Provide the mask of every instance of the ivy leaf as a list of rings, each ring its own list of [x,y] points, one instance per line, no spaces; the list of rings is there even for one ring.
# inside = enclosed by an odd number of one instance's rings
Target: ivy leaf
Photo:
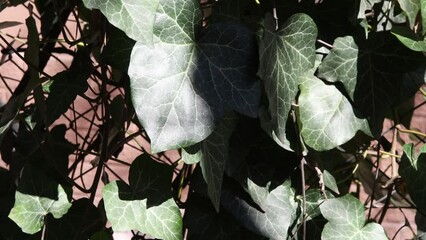
[[[188,150],[183,149],[182,154],[182,159],[186,159],[189,158],[190,162],[200,162],[202,173],[208,187],[207,192],[216,210],[219,211],[221,190],[222,186],[223,176],[227,162],[229,158],[229,139],[234,129],[238,119],[234,113],[230,113],[224,118],[212,134],[200,143]]]
[[[324,169],[323,174],[324,185],[331,190],[338,194],[340,193],[337,185],[336,180],[332,174],[326,170],[325,171]]]
[[[392,34],[396,36],[400,42],[404,44],[405,46],[414,51],[426,52],[426,38],[422,38],[418,36],[413,32],[405,27],[396,26],[392,28]]]
[[[321,213],[319,206],[327,199],[335,198],[334,197],[330,192],[326,191],[325,193],[327,197],[327,198],[321,193],[320,189],[316,188],[311,188],[306,191],[306,211],[308,219],[308,220],[312,220],[318,216],[322,214]],[[302,197],[301,199],[300,197],[300,201],[303,201]]]
[[[426,187],[424,183],[426,176],[426,145],[422,146],[418,154],[416,154],[414,144],[407,144],[403,146],[404,153],[401,160],[400,168],[399,172],[403,178],[406,183],[411,198],[417,206],[419,208],[424,212],[426,211]]]
[[[418,0],[398,0],[398,2],[402,10],[403,10],[409,21],[409,24],[411,29],[413,28],[418,14],[420,9],[420,1]]]
[[[367,120],[356,117],[351,104],[340,92],[337,88],[332,85],[327,85],[319,79],[310,74],[301,78],[302,83],[300,87],[301,91],[298,102],[300,107],[299,110],[300,120],[302,124],[301,134],[306,144],[318,151],[323,151],[332,149],[348,141],[355,136],[356,132],[360,130],[368,134],[370,133]]]
[[[408,79],[407,74],[420,67],[424,69],[423,58],[421,54],[411,51],[401,44],[397,39],[387,32],[375,33],[371,32],[368,39],[355,39],[351,36],[336,39],[330,54],[325,57],[318,70],[318,76],[332,82],[342,82],[347,92],[354,103],[354,107],[360,111],[361,117],[371,117],[373,125],[379,122],[382,115],[389,108],[412,96],[419,86],[419,82],[423,82],[423,79]],[[402,91],[403,87],[401,87],[408,82],[413,86],[409,92]],[[406,81],[401,80],[407,78]]]
[[[86,198],[82,198],[73,202],[71,207],[65,215],[59,219],[52,218],[49,214],[47,220],[47,226],[46,230],[44,234],[46,240],[57,239],[88,239],[93,234],[97,231],[101,230],[105,224],[101,217],[100,211],[96,208],[90,200]]]
[[[426,26],[426,0],[420,0],[420,11],[422,19],[422,32],[423,36],[426,36],[426,27],[423,26]]]
[[[291,182],[288,180],[281,185],[272,190],[269,194],[266,200],[266,207],[264,212],[260,211],[248,204],[248,203],[238,196],[233,195],[229,189],[223,192],[224,197],[222,203],[225,208],[230,212],[248,229],[266,237],[273,239],[287,239],[289,228],[293,224],[297,217],[297,204],[294,200],[294,191],[291,187]]]
[[[291,105],[297,94],[298,90],[298,78],[308,70],[314,66],[315,58],[315,42],[317,35],[317,29],[313,20],[307,14],[294,14],[284,24],[279,31],[275,31],[275,22],[272,16],[268,15],[265,21],[265,29],[264,38],[261,42],[260,47],[260,63],[258,75],[264,80],[265,89],[269,102],[268,113],[261,111],[261,118],[263,126],[278,144],[289,150],[290,149],[285,130],[288,117]]]
[[[126,34],[118,28],[112,27],[108,40],[103,50],[101,55],[102,59],[105,63],[110,65],[115,68],[117,68],[125,72],[127,72],[130,60],[131,51],[135,43],[135,41],[126,36]]]
[[[152,47],[153,45],[153,33],[155,18],[155,16],[160,0],[88,0],[83,0],[83,2],[88,9],[99,9],[106,17],[110,23],[124,31],[129,37],[137,41],[139,41]]]
[[[119,196],[121,192],[126,191],[122,184],[115,181],[106,185],[103,189],[103,195],[107,216],[112,225],[114,231],[127,231],[136,229],[155,237],[168,240],[171,239],[182,239],[182,223],[180,211],[173,199],[171,198],[159,205],[148,208],[147,205],[147,199],[130,201],[121,199]]]
[[[9,218],[13,220],[17,225],[21,227],[22,231],[29,234],[33,234],[41,230],[44,224],[44,219],[47,214],[50,213],[56,218],[61,218],[65,214],[71,206],[66,193],[60,184],[58,187],[58,200],[53,200],[49,198],[34,196],[35,195],[24,194],[18,191],[16,192],[15,197],[15,202],[14,206],[9,214]]]
[[[141,155],[131,165],[129,177],[130,186],[120,181],[115,181],[108,184],[103,188],[103,197],[105,204],[106,214],[108,219],[111,223],[114,231],[127,231],[135,229],[154,237],[168,240],[171,239],[182,239],[182,220],[180,211],[171,194],[171,187],[170,183],[172,176],[172,169],[168,166],[155,162],[146,155]]]
[[[62,114],[66,112],[71,104],[76,98],[79,95],[83,95],[88,88],[87,78],[88,79],[93,70],[91,64],[89,52],[85,48],[80,48],[77,53],[69,69],[59,73],[54,76],[54,80],[49,89],[50,94],[48,96],[46,100],[47,124],[50,125]]]
[[[379,240],[386,240],[388,239],[382,227],[376,223],[366,223],[364,212],[364,207],[358,199],[349,194],[342,197],[333,199],[329,199],[319,206],[323,216],[329,221],[324,227],[321,238],[325,240],[338,240],[353,239],[368,240],[372,239]]]
[[[129,75],[131,79],[132,98],[138,118],[146,130],[151,140],[152,150],[156,152],[189,146],[199,142],[207,137],[213,130],[215,125],[229,109],[251,116],[256,117],[260,93],[260,83],[254,80],[254,71],[257,59],[255,39],[251,31],[239,25],[227,23],[213,25],[206,29],[197,45],[193,42],[182,44],[173,44],[162,42],[158,37],[153,50],[144,44],[136,43],[132,53],[129,71]]]

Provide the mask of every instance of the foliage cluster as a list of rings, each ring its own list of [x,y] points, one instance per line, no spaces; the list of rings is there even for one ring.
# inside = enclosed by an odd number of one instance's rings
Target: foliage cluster
[[[231,0],[207,1],[189,0],[96,0],[40,1],[11,0],[0,3],[0,10],[23,4],[30,10],[25,23],[28,34],[20,47],[13,47],[3,30],[18,23],[0,22],[0,39],[5,43],[3,54],[13,53],[23,58],[28,67],[8,102],[1,108],[0,131],[0,149],[2,159],[9,169],[0,169],[0,239],[111,239],[113,232],[133,230],[160,239],[261,239],[389,239],[381,224],[389,206],[408,206],[417,210],[418,219],[422,219],[426,211],[425,164],[426,146],[417,155],[414,145],[405,145],[403,154],[397,152],[398,134],[405,131],[421,138],[426,134],[408,129],[411,110],[402,114],[399,107],[420,90],[426,79],[426,0],[360,0],[318,1]],[[125,179],[109,181],[108,162],[118,161],[122,146],[138,136],[149,137],[151,152],[146,151],[134,160]],[[73,130],[82,135],[76,128],[77,120],[83,116],[76,113],[74,103],[78,97],[92,105],[93,118],[84,142],[71,143],[66,134]],[[90,187],[79,184],[75,173],[87,154],[97,153],[96,161],[92,161],[94,176]],[[58,52],[73,56],[72,64],[64,71],[51,76],[43,71],[47,63]],[[348,192],[353,179],[372,191],[365,205]],[[180,151],[180,160],[168,164],[160,163],[154,154],[176,149]],[[378,167],[380,159],[390,159],[391,172],[390,177]],[[386,139],[383,122],[391,118],[393,139]],[[101,202],[94,206],[96,191],[100,182],[104,183]],[[78,37],[71,40],[67,23],[74,20]],[[383,204],[382,211],[376,219],[371,215],[371,208]],[[89,198],[74,199],[72,190],[87,193]],[[129,134],[130,125],[138,125],[139,131]],[[68,119],[67,125],[57,123],[61,117]],[[420,224],[415,237],[423,237]],[[114,96],[109,89],[118,89],[120,94]],[[364,177],[370,173],[372,182]],[[69,111],[75,116],[67,118]]]

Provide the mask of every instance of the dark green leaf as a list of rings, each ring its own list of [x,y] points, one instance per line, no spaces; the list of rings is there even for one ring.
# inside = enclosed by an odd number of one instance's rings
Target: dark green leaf
[[[138,1],[128,0],[83,0],[85,6],[90,9],[99,9],[107,18],[109,22],[122,30],[130,37],[137,41],[139,41],[151,46],[153,45],[153,32],[155,16],[160,0],[142,0]]]
[[[15,203],[9,215],[10,220],[11,219],[21,227],[22,231],[26,233],[33,234],[41,230],[44,224],[44,219],[49,212],[56,218],[61,218],[68,210],[71,206],[66,193],[60,184],[58,186],[58,193],[57,200],[53,200],[48,198],[25,194],[17,191],[15,197]]]
[[[402,158],[399,172],[403,179],[406,183],[407,188],[411,198],[417,206],[420,209],[424,212],[426,212],[426,185],[424,184],[426,179],[426,145],[423,145],[420,149],[418,155],[413,144],[407,144],[403,146],[404,153]]]
[[[358,118],[354,114],[352,106],[345,96],[344,97],[334,85],[327,85],[319,79],[308,73],[307,76],[302,77],[301,92],[298,100],[300,108],[299,112],[302,125],[301,134],[306,144],[318,151],[330,150],[340,145],[345,143],[355,136],[356,132],[360,130],[368,134],[369,128],[367,120]]]
[[[382,227],[376,223],[366,223],[364,212],[364,207],[358,199],[349,194],[342,197],[333,199],[328,199],[320,205],[321,214],[329,221],[325,226],[322,233],[322,240],[348,240],[352,239],[367,240],[375,239],[376,240],[386,240],[388,239]]]
[[[397,39],[387,32],[370,33],[367,40],[362,38],[357,40],[350,36],[341,38],[337,38],[333,45],[334,47],[329,54],[320,65],[318,71],[318,76],[332,82],[341,81],[353,102],[355,108],[360,111],[360,117],[370,116],[373,126],[381,121],[382,116],[387,109],[396,105],[412,96],[419,87],[419,82],[423,82],[423,77],[420,79],[411,79],[406,75],[419,68],[425,69],[424,58],[419,54],[408,49],[400,43]],[[402,91],[404,83],[413,85],[408,92]],[[376,132],[380,129],[372,129]]]
[[[76,98],[79,95],[84,94],[88,87],[87,80],[92,71],[91,61],[88,53],[86,49],[80,49],[77,53],[69,70],[61,72],[54,76],[54,80],[50,87],[50,93],[46,99],[47,115],[47,124],[50,125],[62,114],[66,112],[71,104]]]
[[[220,199],[223,176],[227,162],[229,158],[229,139],[234,129],[238,119],[234,113],[231,113],[224,117],[213,133],[199,144],[197,144],[198,148],[195,152],[190,152],[183,149],[182,152],[182,159],[188,163],[185,159],[189,159],[192,162],[200,162],[200,166],[205,180],[208,186],[208,194],[216,210],[219,211]],[[193,151],[195,149],[189,149]]]
[[[135,41],[126,36],[124,32],[117,28],[111,26],[111,32],[109,33],[109,37],[107,42],[102,52],[101,57],[105,63],[109,65],[122,71],[127,72],[129,65],[131,52],[134,45]]]
[[[11,21],[4,21],[0,22],[0,30],[5,28],[12,27],[22,24],[21,22]]]
[[[171,181],[173,172],[171,167],[159,163],[150,158],[149,155],[143,154],[134,160],[130,168],[129,173],[129,179],[130,187],[132,190],[132,196],[128,200],[141,199],[147,199],[147,206],[148,208],[154,205],[158,205],[166,201],[172,197],[171,190]],[[124,197],[128,195],[123,194],[119,197]]]
[[[316,25],[308,15],[302,14],[295,14],[288,19],[276,32],[275,27],[275,20],[269,15],[266,17],[264,38],[261,42],[260,47],[260,60],[259,75],[264,81],[266,93],[268,97],[269,103],[268,113],[261,111],[261,118],[265,129],[274,139],[278,144],[287,149],[291,148],[285,132],[289,111],[298,91],[299,77],[314,66],[315,58],[315,42],[317,35]]]
[[[96,207],[86,198],[82,198],[73,202],[71,207],[65,215],[59,219],[56,219],[48,215],[46,224],[47,224],[46,230],[44,234],[46,240],[54,240],[61,239],[66,240],[83,239],[87,239],[93,234],[97,231],[101,231],[105,224],[102,220],[100,213]]]
[[[201,197],[199,194],[192,193],[189,197],[187,208],[185,208],[184,222],[185,226],[188,230],[187,240],[196,239],[211,240],[224,239],[222,240],[233,239],[255,240],[264,239],[243,227],[231,214],[224,209],[222,209],[217,213],[209,201],[209,199]]]
[[[229,108],[251,116],[256,117],[260,92],[260,84],[253,79],[257,61],[255,40],[253,34],[247,29],[237,24],[216,24],[208,27],[197,45],[193,43],[181,44],[173,44],[165,43],[156,38],[155,46],[152,50],[146,45],[137,43],[133,49],[129,72],[131,78],[132,98],[139,119],[150,137],[153,151],[156,152],[189,146],[199,142],[207,137],[213,130],[215,125]]]

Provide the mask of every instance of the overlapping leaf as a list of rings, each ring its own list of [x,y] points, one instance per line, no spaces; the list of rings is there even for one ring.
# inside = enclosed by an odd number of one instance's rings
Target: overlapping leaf
[[[426,38],[424,37],[420,37],[410,30],[405,27],[401,27],[397,26],[398,27],[393,27],[392,32],[398,39],[402,43],[407,47],[412,50],[415,51],[419,51],[426,52]]]
[[[136,229],[151,236],[167,240],[172,239],[182,239],[182,219],[179,209],[171,195],[171,190],[170,182],[172,175],[171,168],[156,162],[144,155],[134,161],[131,167],[129,177],[130,187],[122,182],[115,181],[108,184],[103,188],[103,195],[107,217],[111,223],[114,231],[127,231]]]
[[[107,18],[109,22],[122,30],[130,37],[137,41],[142,42],[151,46],[153,45],[153,33],[155,16],[160,0],[83,0],[86,7],[90,9],[99,9]]]
[[[291,105],[298,91],[299,77],[314,66],[315,58],[315,42],[317,34],[317,29],[315,24],[309,16],[304,14],[295,14],[289,18],[279,30],[275,32],[275,22],[271,15],[266,18],[264,38],[260,45],[260,63],[258,75],[264,80],[265,89],[269,102],[269,106],[268,113],[263,112],[261,116],[265,130],[273,137],[275,141],[286,149],[290,149],[285,130],[286,125]]]
[[[31,234],[35,233],[41,230],[44,224],[44,219],[47,214],[50,213],[56,218],[59,218],[66,214],[71,205],[69,201],[66,193],[60,184],[58,187],[58,199],[54,200],[49,198],[36,196],[22,193],[17,190],[15,197],[15,204],[10,213],[9,218],[13,220],[16,224],[20,226],[23,232]]]
[[[351,240],[349,239],[369,240],[373,239],[378,240],[384,240],[388,239],[382,227],[376,223],[366,223],[364,212],[364,207],[360,201],[351,195],[349,194],[342,197],[333,199],[326,200],[325,202],[320,205],[320,209],[323,216],[329,221],[324,227],[321,238],[324,240]]]
[[[370,133],[368,123],[366,119],[361,119],[356,117],[351,104],[340,92],[334,85],[327,85],[319,79],[313,76],[312,73],[308,73],[306,76],[302,77],[301,92],[298,100],[300,108],[299,114],[302,125],[301,134],[306,144],[318,151],[330,150],[348,141],[355,136],[356,132],[360,130],[366,133]]]
[[[264,212],[258,210],[239,197],[235,196],[228,190],[224,191],[223,206],[230,212],[247,228],[259,234],[272,239],[286,239],[288,235],[289,227],[293,224],[297,217],[296,211],[297,207],[297,204],[294,200],[294,193],[290,181],[286,181],[281,185],[271,191],[266,200],[266,207]]]
[[[162,5],[160,10],[164,13],[158,14],[158,27],[163,30],[156,32],[154,49],[142,43],[136,43],[132,53],[129,69],[129,75],[131,79],[132,97],[136,112],[140,121],[151,139],[152,149],[155,152],[189,146],[199,142],[204,139],[212,132],[215,125],[229,108],[251,116],[256,116],[260,92],[260,85],[254,78],[257,59],[255,39],[251,31],[239,25],[230,23],[214,24],[202,32],[202,36],[196,44],[194,40],[195,29],[199,18],[199,11],[198,6],[190,1],[176,1],[172,4],[180,3],[183,10],[177,13],[173,10],[174,6]],[[164,32],[167,25],[171,33]]]
[[[363,117],[367,116],[372,118],[373,123],[380,122],[380,115],[389,108],[412,96],[423,81],[424,76],[419,79],[407,78],[407,74],[419,68],[425,69],[424,58],[419,54],[409,50],[388,32],[382,32],[380,33],[370,33],[368,39],[362,39],[356,40],[351,36],[336,39],[333,45],[334,46],[330,53],[323,61],[318,70],[318,76],[332,82],[338,81],[342,82],[347,92],[353,101],[355,107],[361,112]],[[407,87],[403,84],[411,85]]]
[[[398,2],[401,8],[405,13],[409,21],[410,28],[413,28],[416,20],[417,14],[419,13],[420,7],[420,1],[418,0],[398,0]]]
[[[234,113],[231,113],[226,116],[211,135],[201,142],[182,151],[182,159],[187,163],[200,162],[202,173],[208,187],[207,192],[216,210],[219,211],[221,190],[222,186],[223,176],[227,162],[229,158],[229,138],[232,133],[238,119]]]
[[[417,206],[419,208],[424,212],[426,212],[426,187],[424,183],[426,179],[426,145],[422,146],[418,154],[416,154],[414,144],[407,144],[403,146],[404,153],[401,162],[399,173],[400,173],[406,183],[411,198]]]

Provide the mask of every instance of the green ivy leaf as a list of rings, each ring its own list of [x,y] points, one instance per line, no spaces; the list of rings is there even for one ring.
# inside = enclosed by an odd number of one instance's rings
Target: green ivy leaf
[[[112,27],[109,36],[108,40],[102,52],[101,57],[103,61],[107,64],[111,65],[112,67],[120,69],[122,71],[127,72],[130,60],[131,51],[135,43],[135,41],[126,36],[124,32],[117,28]]]
[[[44,233],[44,239],[48,240],[63,239],[63,240],[70,239],[88,239],[93,234],[97,231],[101,231],[105,224],[101,217],[100,211],[96,208],[90,200],[86,198],[82,198],[73,202],[69,210],[64,216],[59,219],[52,218],[49,214],[46,221],[47,227]]]
[[[329,192],[327,190],[325,193],[327,196],[327,198],[321,193],[320,189],[316,188],[311,188],[306,191],[306,211],[308,219],[309,220],[311,220],[315,218],[320,215],[321,215],[321,212],[319,207],[326,199],[330,199],[335,197]],[[299,201],[303,201],[302,197]]]
[[[83,2],[88,9],[99,9],[106,17],[110,23],[124,31],[129,37],[137,41],[139,41],[152,47],[153,45],[153,33],[155,18],[155,16],[160,0],[137,0],[139,1],[131,0],[83,0]]]
[[[413,28],[418,14],[420,9],[420,1],[418,0],[398,0],[398,2],[401,8],[404,12],[407,17],[408,17],[409,23],[411,29]]]
[[[111,223],[114,231],[127,231],[135,229],[154,237],[168,240],[171,239],[182,239],[182,219],[180,211],[171,194],[171,187],[170,183],[172,176],[172,169],[168,166],[155,162],[146,155],[140,155],[132,164],[130,170],[129,179],[130,187],[121,181],[115,181],[108,184],[103,188],[103,196],[107,217]]]
[[[422,19],[422,32],[423,36],[426,36],[426,26],[425,28],[426,24],[426,0],[420,0],[420,11]]]
[[[329,221],[324,227],[321,238],[325,240],[348,240],[352,239],[369,240],[373,239],[378,240],[386,240],[388,239],[382,227],[376,223],[366,223],[364,212],[364,207],[358,199],[349,194],[342,197],[327,200],[322,204],[320,206],[321,214]]]
[[[405,27],[396,26],[392,28],[392,34],[396,36],[400,42],[404,44],[405,46],[414,51],[426,52],[426,38],[422,38],[418,36],[413,32],[409,29]]]
[[[41,230],[44,224],[44,219],[47,214],[50,213],[56,218],[61,218],[68,210],[71,206],[66,193],[60,184],[58,187],[58,200],[53,200],[49,198],[35,196],[21,193],[22,192],[17,191],[15,195],[15,203],[8,217],[13,220],[16,224],[20,226],[23,232],[30,234],[33,234]]]
[[[85,49],[81,47],[78,51],[69,69],[59,73],[54,76],[54,80],[49,89],[50,94],[48,96],[46,100],[47,124],[50,125],[62,114],[66,112],[71,104],[76,98],[79,95],[84,94],[88,87],[87,79],[88,79],[93,70],[91,64],[89,52]]]
[[[256,58],[254,35],[247,29],[239,25],[222,23],[213,25],[206,29],[197,45],[192,42],[185,44],[173,44],[162,42],[158,37],[153,50],[143,44],[137,43],[133,50],[128,74],[131,78],[132,98],[138,118],[146,130],[151,140],[152,150],[156,152],[189,146],[199,142],[207,137],[213,130],[215,125],[223,116],[227,110],[232,109],[247,115],[256,117],[260,93],[260,87],[259,82],[253,80]]]
[[[342,82],[347,92],[354,103],[354,107],[361,112],[362,117],[371,117],[373,125],[378,123],[386,110],[391,107],[412,96],[419,87],[419,82],[423,82],[423,79],[413,79],[406,77],[409,73],[420,67],[425,70],[424,59],[420,54],[412,51],[403,46],[397,39],[387,32],[373,33],[369,33],[369,38],[356,40],[351,36],[336,39],[333,45],[333,48],[320,65],[318,71],[318,76],[332,82]],[[403,85],[408,83],[414,86],[407,92]],[[406,78],[406,82],[401,80]]]
[[[298,204],[294,201],[294,191],[291,187],[291,182],[288,180],[281,185],[272,190],[269,194],[266,200],[266,207],[263,212],[253,207],[241,198],[234,195],[228,190],[223,192],[224,197],[222,202],[223,206],[237,218],[248,229],[266,237],[273,239],[286,239],[288,235],[289,227],[296,221]]]
[[[250,240],[248,239],[257,240],[264,239],[243,226],[228,212],[224,208],[219,212],[215,211],[214,207],[210,204],[209,199],[201,197],[198,193],[193,193],[188,197],[187,207],[185,208],[184,223],[185,226],[188,230],[187,239],[201,239],[206,240],[229,239],[239,239]]]
[[[141,200],[122,200],[119,196],[123,190],[119,187],[118,183],[115,181],[106,185],[103,189],[103,195],[107,216],[112,225],[114,231],[127,231],[136,229],[155,237],[168,240],[171,239],[182,239],[182,223],[180,211],[176,204],[172,198],[157,206],[147,207],[147,199]]]
[[[419,208],[424,212],[426,212],[426,187],[424,183],[426,179],[426,145],[422,146],[418,154],[416,154],[414,144],[405,144],[403,148],[404,153],[401,160],[400,168],[399,172],[403,178],[406,183],[407,188],[411,198],[417,206]]]
[[[222,186],[223,176],[227,162],[229,158],[229,139],[234,129],[238,119],[235,113],[231,113],[224,118],[212,134],[200,143],[188,149],[182,149],[182,158],[186,163],[188,158],[190,162],[200,162],[202,173],[208,187],[207,192],[216,210],[219,211],[221,190]]]
[[[261,111],[261,118],[263,126],[278,144],[290,151],[290,145],[285,132],[286,125],[291,105],[297,94],[298,90],[298,78],[308,70],[314,66],[315,58],[315,42],[317,35],[317,29],[313,20],[307,14],[295,14],[288,19],[278,31],[275,30],[275,22],[272,16],[268,15],[265,21],[265,30],[264,37],[260,44],[260,63],[258,75],[264,80],[265,89],[269,102],[268,113]]]
[[[336,180],[332,174],[326,170],[325,171],[324,169],[323,174],[324,185],[331,190],[338,194],[340,193],[337,185]]]
[[[318,151],[323,151],[332,149],[340,145],[345,143],[355,136],[356,132],[360,130],[368,134],[370,133],[367,120],[356,117],[351,104],[340,92],[334,85],[327,85],[319,79],[309,73],[301,79],[302,83],[300,87],[301,91],[298,102],[300,107],[299,110],[300,120],[302,124],[301,134],[306,144]]]

